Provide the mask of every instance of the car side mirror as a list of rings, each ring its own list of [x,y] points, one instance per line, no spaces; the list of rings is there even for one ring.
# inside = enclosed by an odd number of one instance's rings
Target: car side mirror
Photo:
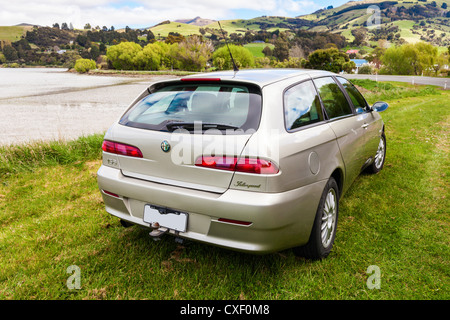
[[[371,108],[372,111],[380,112],[384,111],[388,108],[388,104],[385,102],[379,101],[375,103],[374,103],[372,107]]]

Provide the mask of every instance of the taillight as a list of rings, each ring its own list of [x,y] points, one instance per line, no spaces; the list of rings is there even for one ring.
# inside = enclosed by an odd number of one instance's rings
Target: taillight
[[[143,155],[139,148],[130,145],[104,140],[103,144],[102,145],[102,150],[106,152],[122,155],[128,156],[132,157],[143,158]]]
[[[119,195],[106,190],[101,190],[106,194],[112,196],[116,198],[120,198]]]
[[[224,156],[202,156],[197,159],[195,165],[198,166],[214,169],[233,171],[256,174],[275,174],[279,172],[278,168],[275,164],[268,160],[256,158],[243,158]]]

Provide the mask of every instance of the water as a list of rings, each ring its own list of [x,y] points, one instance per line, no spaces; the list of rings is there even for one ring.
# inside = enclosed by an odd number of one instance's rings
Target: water
[[[16,69],[0,68],[0,145],[28,143],[33,141],[64,140],[73,139],[83,135],[105,132],[111,124],[121,116],[131,102],[153,82],[169,76],[126,77],[81,75],[67,72],[66,69],[56,69],[34,68]]]

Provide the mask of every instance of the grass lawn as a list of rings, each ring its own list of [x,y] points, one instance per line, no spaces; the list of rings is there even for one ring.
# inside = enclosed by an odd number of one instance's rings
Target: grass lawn
[[[382,114],[386,124],[387,154],[385,168],[377,175],[362,174],[341,201],[339,221],[335,247],[327,259],[314,262],[295,257],[292,250],[261,256],[238,253],[199,243],[177,244],[170,235],[155,243],[140,227],[122,228],[117,219],[106,213],[96,182],[96,172],[100,165],[101,134],[69,142],[41,143],[29,146],[0,148],[0,299],[160,299],[164,300],[181,299],[283,300],[312,299],[399,299],[403,300],[420,299],[448,300],[450,283],[449,154],[450,111],[448,104],[450,93],[438,90],[409,95],[406,89],[389,100],[390,108]],[[367,285],[371,272],[366,272],[371,265],[380,269],[380,289],[369,289]],[[369,82],[366,94],[373,103],[393,88],[384,87],[377,91]],[[67,282],[73,274],[71,266],[79,267],[80,289],[68,289]]]
[[[253,55],[255,57],[265,57],[263,50],[266,46],[270,47],[271,49],[275,48],[273,44],[265,43],[250,43],[243,46],[248,49]]]

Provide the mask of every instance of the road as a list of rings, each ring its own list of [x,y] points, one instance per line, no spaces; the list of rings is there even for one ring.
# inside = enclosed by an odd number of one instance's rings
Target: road
[[[349,79],[369,79],[377,81],[392,81],[403,82],[413,84],[428,85],[432,85],[439,86],[445,89],[450,90],[450,78],[427,77],[423,76],[403,76],[381,75],[373,75],[351,74],[345,74],[344,76]]]

